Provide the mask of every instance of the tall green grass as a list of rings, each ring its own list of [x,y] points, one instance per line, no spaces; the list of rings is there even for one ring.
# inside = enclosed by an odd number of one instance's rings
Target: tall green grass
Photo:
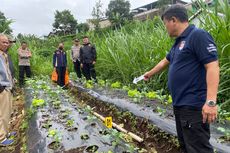
[[[200,20],[204,22],[200,22],[200,26],[210,32],[211,34],[214,38],[218,48],[218,53],[220,65],[220,82],[218,95],[219,99],[219,102],[222,103],[221,107],[226,108],[230,108],[230,6],[228,0],[218,0],[220,1],[215,1],[217,2],[214,7],[216,9],[212,12],[210,12],[207,6],[206,6],[201,3],[200,6],[204,9],[204,13],[200,16]],[[218,14],[214,12],[220,12],[223,14]]]
[[[93,38],[93,42],[95,42],[97,47],[98,54],[97,67],[97,71],[101,77],[105,79],[118,80],[125,83],[131,83],[134,77],[141,75],[145,72],[151,68],[163,58],[165,57],[172,44],[171,40],[168,36],[163,25],[162,21],[157,17],[153,20],[149,20],[144,22],[136,21],[125,26],[118,30],[113,31],[108,33],[104,33],[104,35]],[[159,82],[163,82],[165,88],[165,82],[167,81],[165,73],[159,77],[155,77],[155,81],[151,82],[155,88],[162,88]]]

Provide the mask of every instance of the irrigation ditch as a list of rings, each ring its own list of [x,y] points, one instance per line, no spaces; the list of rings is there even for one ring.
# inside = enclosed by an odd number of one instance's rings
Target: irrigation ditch
[[[158,152],[162,153],[167,152],[180,152],[178,142],[176,138],[176,130],[175,123],[172,112],[172,107],[167,107],[166,113],[162,114],[156,111],[158,105],[156,101],[148,101],[144,100],[143,104],[139,104],[132,102],[132,99],[128,98],[127,94],[121,90],[114,89],[103,87],[95,86],[91,89],[86,88],[83,84],[78,82],[72,81],[69,86],[72,93],[78,100],[79,102],[84,103],[90,106],[99,113],[105,116],[112,116],[114,121],[119,124],[124,124],[124,128],[130,131],[139,135],[144,139],[144,143],[135,143],[140,147],[142,147],[149,151],[151,148],[155,148]],[[216,128],[220,127],[229,128],[230,124],[228,123],[223,124],[219,123],[215,123],[215,124],[211,126],[211,137],[210,141],[213,146],[218,153],[229,153],[230,147],[229,141],[224,141],[224,142],[219,139],[225,135]]]

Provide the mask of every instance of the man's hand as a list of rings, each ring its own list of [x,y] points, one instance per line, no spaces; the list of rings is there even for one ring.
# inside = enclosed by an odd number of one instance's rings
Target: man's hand
[[[96,63],[96,61],[93,61],[92,64],[95,65]]]
[[[81,62],[80,67],[83,68],[83,64]]]
[[[145,81],[149,80],[149,78],[153,75],[158,73],[164,69],[165,67],[169,65],[169,61],[165,58],[163,59],[153,68],[149,71],[144,74],[144,79]]]
[[[205,103],[202,109],[203,121],[203,123],[209,122],[207,123],[211,123],[214,122],[217,117],[218,106],[217,108],[217,106],[213,107],[211,107],[206,104]]]
[[[144,79],[145,81],[149,80],[152,75],[150,71],[146,72],[144,75]]]
[[[30,57],[32,56],[31,52],[29,51],[28,50],[27,56]]]
[[[13,80],[14,84],[18,82],[16,78],[13,78]]]

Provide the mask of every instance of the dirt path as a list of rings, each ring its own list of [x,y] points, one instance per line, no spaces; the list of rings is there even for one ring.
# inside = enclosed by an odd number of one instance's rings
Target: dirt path
[[[25,136],[25,131],[21,126],[25,115],[24,110],[24,99],[23,95],[24,95],[22,90],[17,88],[16,91],[17,94],[13,96],[13,110],[11,116],[10,127],[10,131],[15,131],[17,132],[17,136],[14,138],[15,142],[12,146],[6,147],[0,147],[0,153],[19,153],[24,152],[25,146],[25,145],[22,145],[26,143]],[[24,150],[23,147],[24,146]]]

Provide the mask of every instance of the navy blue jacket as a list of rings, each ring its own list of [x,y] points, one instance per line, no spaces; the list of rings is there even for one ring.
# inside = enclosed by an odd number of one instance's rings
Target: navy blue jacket
[[[53,55],[53,67],[66,67],[67,65],[67,61],[66,52],[63,50],[58,49],[58,50],[55,51]]]

